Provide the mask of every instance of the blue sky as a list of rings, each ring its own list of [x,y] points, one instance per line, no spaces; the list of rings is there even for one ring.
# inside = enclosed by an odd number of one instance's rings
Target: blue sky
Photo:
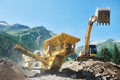
[[[91,35],[91,41],[100,40],[105,40],[111,38],[118,40],[120,39],[119,34],[120,36],[120,5],[120,0],[0,0],[0,21],[4,21],[3,20],[9,23],[9,24],[13,24],[18,23],[30,26],[30,27],[39,26],[44,26],[48,29],[58,34],[62,32],[64,32],[75,36],[81,39],[81,43],[80,41],[79,44],[84,44],[85,36],[88,24],[88,20],[90,16],[94,15],[96,8],[110,7],[111,11],[111,25],[109,26],[97,26],[96,23],[94,23],[93,28]]]

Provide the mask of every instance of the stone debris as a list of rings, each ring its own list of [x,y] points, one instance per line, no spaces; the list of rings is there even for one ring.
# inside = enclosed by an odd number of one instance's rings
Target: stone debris
[[[72,78],[80,79],[91,80],[120,80],[120,75],[119,77],[120,73],[120,67],[110,62],[97,61],[97,60],[95,61],[90,59],[86,61],[81,61],[79,62],[75,61],[67,62],[63,64],[61,70],[63,73],[63,74],[65,73],[67,74],[66,77],[69,74],[72,75]],[[62,70],[67,69],[65,72]],[[72,74],[69,72],[73,72]],[[70,66],[67,66],[68,65]],[[68,74],[67,73],[68,71]]]
[[[48,73],[43,75],[39,77],[29,78],[26,80],[49,80],[47,79],[52,80],[120,80],[120,67],[117,65],[111,62],[103,62],[103,61],[88,59],[90,60],[84,61],[69,61],[63,64],[60,70],[58,70],[60,71],[54,74],[48,74]]]
[[[20,66],[5,60],[1,59],[0,60],[0,80],[120,80],[120,67],[117,65],[111,62],[105,62],[97,60],[92,60],[90,59],[86,61],[69,61],[63,64],[60,70],[56,72],[51,70],[51,72],[49,73],[43,73],[45,74],[39,73],[43,71],[37,70],[35,71],[24,68],[21,68]]]

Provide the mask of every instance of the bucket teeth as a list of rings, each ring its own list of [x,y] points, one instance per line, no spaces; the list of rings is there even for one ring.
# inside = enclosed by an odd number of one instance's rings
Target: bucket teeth
[[[106,27],[108,23],[105,23]]]
[[[95,15],[97,18],[97,24],[99,24],[102,25],[100,24],[105,25],[103,24],[108,25],[106,24],[110,25],[110,9],[108,8],[98,8],[96,11]]]

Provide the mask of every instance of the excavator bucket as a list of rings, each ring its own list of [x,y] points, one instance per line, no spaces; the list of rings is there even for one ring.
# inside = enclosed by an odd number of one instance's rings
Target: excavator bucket
[[[96,11],[95,16],[97,19],[97,24],[101,24],[100,25],[102,24],[105,25],[103,24],[108,25],[106,24],[110,25],[110,8],[97,8]]]

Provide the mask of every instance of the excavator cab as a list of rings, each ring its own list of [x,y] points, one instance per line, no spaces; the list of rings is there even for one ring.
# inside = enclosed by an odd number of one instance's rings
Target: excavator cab
[[[90,56],[95,57],[96,57],[97,53],[97,50],[96,45],[89,45],[89,52]]]

